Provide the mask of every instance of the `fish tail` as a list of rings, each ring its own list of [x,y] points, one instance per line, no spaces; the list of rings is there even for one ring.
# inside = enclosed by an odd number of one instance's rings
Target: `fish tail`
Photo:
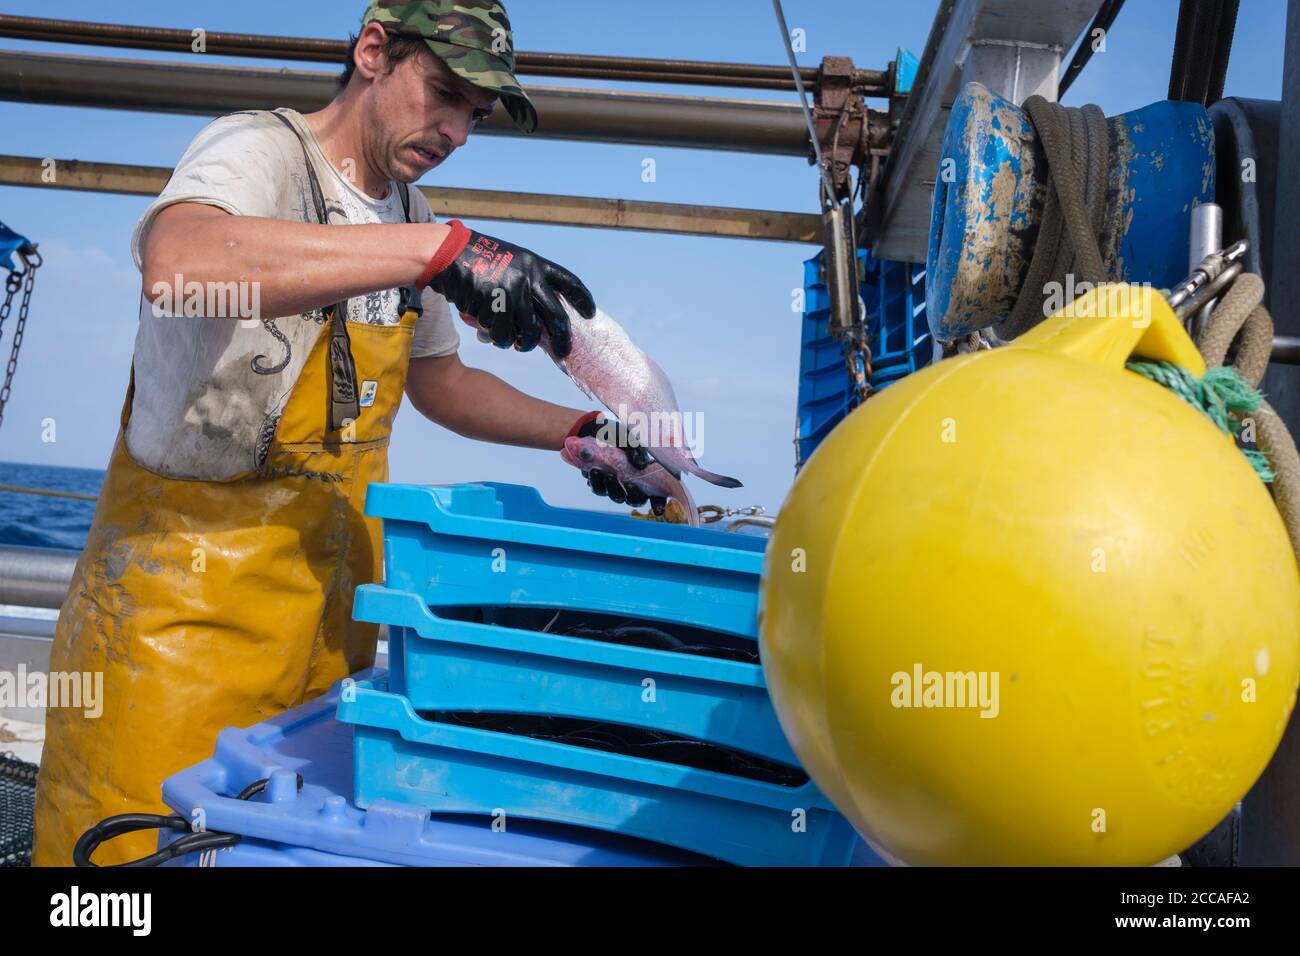
[[[704,470],[696,463],[692,461],[685,466],[685,470],[699,478],[720,487],[731,488],[739,488],[744,486],[738,479]]]
[[[700,518],[698,508],[684,483],[679,480],[673,480],[676,487],[671,490],[671,497],[677,499],[682,506],[687,518],[688,525],[693,528],[700,528]]]

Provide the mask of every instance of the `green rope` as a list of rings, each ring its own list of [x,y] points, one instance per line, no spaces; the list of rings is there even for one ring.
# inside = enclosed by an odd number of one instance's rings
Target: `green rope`
[[[1130,361],[1126,368],[1165,387],[1210,419],[1225,434],[1237,440],[1242,428],[1242,417],[1258,411],[1264,396],[1229,365],[1209,369],[1204,376],[1198,378],[1186,369],[1171,362]],[[1275,475],[1267,456],[1259,450],[1241,449],[1260,479],[1272,483]]]

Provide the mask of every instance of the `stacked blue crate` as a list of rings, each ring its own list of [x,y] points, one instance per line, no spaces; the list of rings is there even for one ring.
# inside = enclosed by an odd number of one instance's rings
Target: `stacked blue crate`
[[[385,801],[416,806],[427,812],[519,818],[580,827],[645,840],[741,865],[847,865],[860,843],[851,827],[802,772],[779,727],[756,659],[757,595],[766,539],[634,520],[618,515],[551,507],[525,486],[488,483],[456,486],[371,485],[366,512],[384,519],[386,583],[358,588],[354,615],[389,627],[389,682],[360,684],[339,702],[338,719],[354,726],[356,806],[363,808]],[[458,713],[528,720],[578,720],[663,735],[740,757],[751,773],[706,769],[618,750],[450,719]],[[652,624],[750,652],[750,659],[663,650],[553,633],[534,622],[575,610],[600,618]]]
[[[867,341],[870,348],[872,371],[868,379],[873,388],[880,389],[930,363],[932,344],[925,314],[925,266],[878,260],[864,249],[858,254],[860,293],[867,322]],[[805,277],[798,399],[798,463],[804,463],[828,433],[856,406],[858,400],[848,371],[843,346],[829,334],[830,301],[822,270],[823,252],[804,262]]]
[[[929,364],[932,356],[933,346],[925,311],[925,265],[877,260],[866,252],[862,296],[867,305],[868,339],[872,356],[871,385],[878,390]]]
[[[375,668],[338,683],[325,695],[252,727],[223,729],[211,757],[167,779],[162,787],[164,801],[175,811],[209,831],[239,835],[236,845],[204,854],[190,853],[170,861],[169,866],[604,866],[701,865],[712,861],[667,847],[605,833],[544,822],[514,821],[504,833],[476,818],[452,814],[434,814],[409,804],[375,799],[365,810],[350,801],[354,780],[352,728],[335,717],[340,699],[357,685],[383,686],[384,672]],[[186,834],[165,828],[159,835],[160,850]],[[241,792],[264,780],[254,795],[241,798]]]

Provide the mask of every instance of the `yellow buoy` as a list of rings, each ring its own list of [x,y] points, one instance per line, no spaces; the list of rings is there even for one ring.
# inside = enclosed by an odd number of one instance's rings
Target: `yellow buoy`
[[[807,462],[781,511],[768,547],[760,613],[762,663],[781,724],[809,774],[864,835],[911,864],[1149,865],[1186,848],[1224,817],[1260,775],[1279,741],[1297,693],[1300,575],[1271,495],[1230,439],[1173,393],[1123,368],[1132,355],[1175,362],[1200,375],[1205,365],[1164,300],[1149,289],[1111,284],[1082,297],[1009,347],[951,358],[895,384],[849,416]]]

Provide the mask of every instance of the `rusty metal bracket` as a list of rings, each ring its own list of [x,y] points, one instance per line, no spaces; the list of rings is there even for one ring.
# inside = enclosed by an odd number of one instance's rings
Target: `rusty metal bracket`
[[[855,84],[855,75],[861,71],[855,71],[851,57],[825,56],[821,63],[813,108],[815,129],[835,192],[834,200],[848,199],[851,188],[851,167],[863,168],[869,156],[870,142],[870,119],[863,97]]]

